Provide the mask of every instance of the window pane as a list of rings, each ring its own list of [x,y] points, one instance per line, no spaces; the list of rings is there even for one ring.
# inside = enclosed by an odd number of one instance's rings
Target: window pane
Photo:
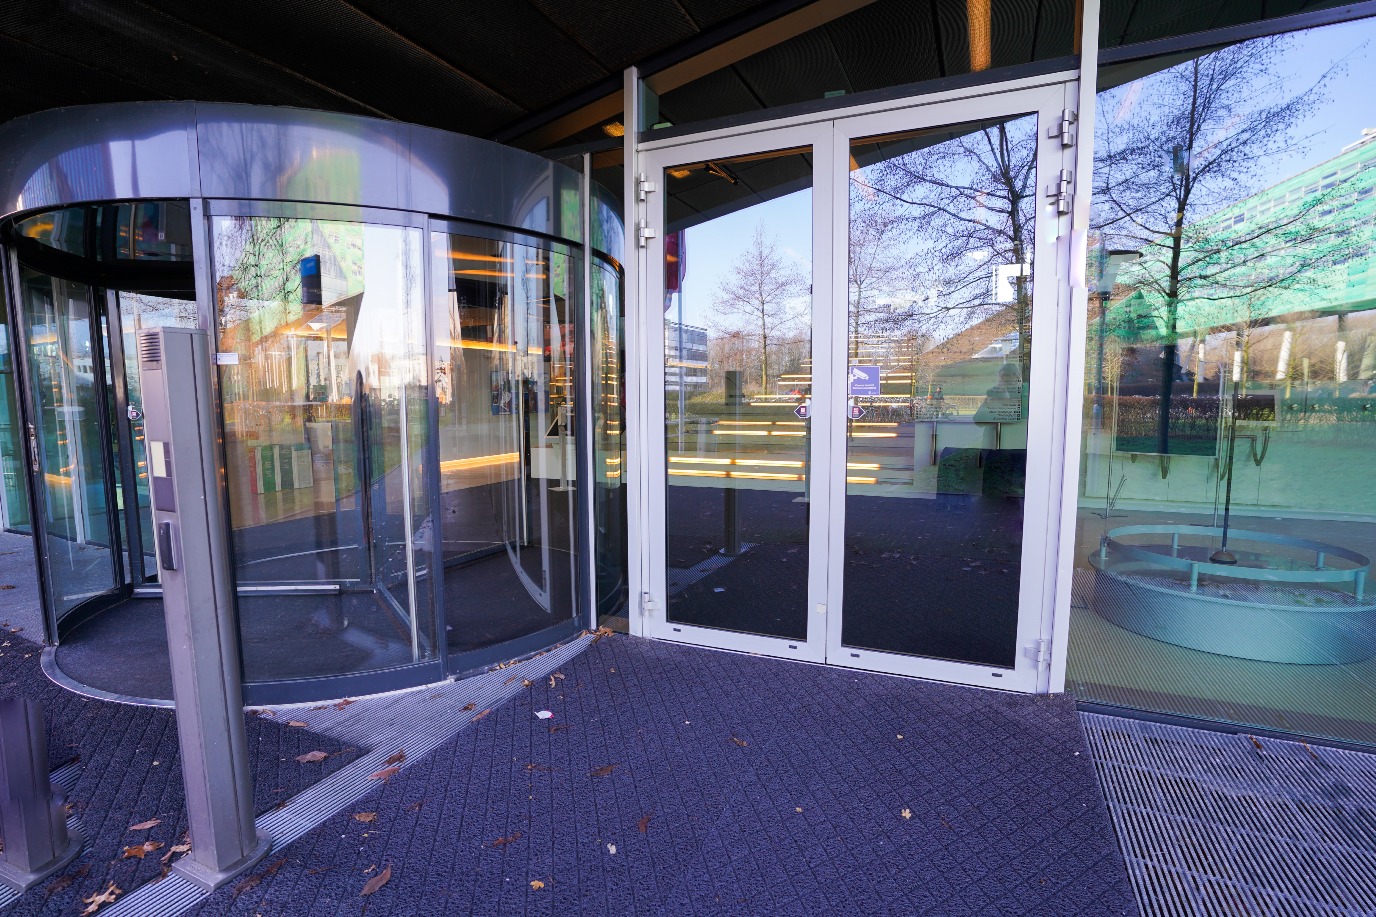
[[[1095,162],[1084,452],[1067,684],[1081,699],[1376,744],[1376,605],[1364,580],[1376,546],[1376,485],[1369,469],[1376,444],[1376,259],[1371,209],[1376,197],[1376,142],[1365,126],[1376,67],[1376,21],[1368,20],[1236,44],[1186,61],[1163,61],[1155,72],[1099,92]]]

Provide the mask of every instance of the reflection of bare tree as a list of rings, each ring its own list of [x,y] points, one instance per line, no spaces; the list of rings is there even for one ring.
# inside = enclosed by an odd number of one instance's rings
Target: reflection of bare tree
[[[775,239],[767,235],[762,224],[757,226],[749,246],[742,252],[715,294],[711,308],[729,329],[734,326],[756,338],[759,346],[761,390],[769,389],[771,345],[786,329],[797,321],[798,316],[791,308],[791,302],[810,291],[809,278],[801,267],[781,253]]]
[[[912,265],[908,258],[913,230],[902,211],[894,206],[891,198],[878,196],[860,184],[859,193],[852,193],[850,204],[848,262],[850,360],[861,362],[860,344],[864,338],[883,338],[902,333],[913,322],[915,307],[904,294],[913,288]]]
[[[914,275],[925,277],[937,294],[914,306],[911,318],[938,337],[946,337],[1010,305],[1015,311],[1023,378],[1027,378],[1030,349],[1031,261],[1036,200],[1036,122],[1032,116],[1016,120],[964,127],[943,135],[935,143],[878,163],[853,180],[852,200],[869,195],[889,200],[913,233]]]
[[[1271,37],[1226,47],[1101,95],[1094,168],[1095,226],[1108,248],[1140,251],[1141,255],[1122,278],[1142,292],[1134,321],[1155,326],[1161,345],[1157,452],[1169,452],[1170,400],[1175,380],[1181,377],[1178,352],[1181,303],[1220,303],[1217,325],[1237,325],[1239,347],[1253,325],[1260,294],[1300,288],[1316,279],[1316,268],[1340,260],[1346,231],[1339,220],[1325,219],[1325,203],[1346,190],[1337,186],[1317,192],[1299,204],[1225,222],[1214,214],[1255,192],[1272,164],[1288,155],[1295,145],[1294,130],[1317,101],[1332,69],[1315,85],[1294,93],[1279,68],[1289,43],[1285,37]]]

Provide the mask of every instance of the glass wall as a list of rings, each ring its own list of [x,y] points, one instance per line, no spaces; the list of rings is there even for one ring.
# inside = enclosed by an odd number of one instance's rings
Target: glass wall
[[[562,249],[456,234],[432,233],[433,280],[434,380],[438,417],[441,556],[448,651],[462,653],[534,633],[572,619],[577,610],[577,400],[576,393],[577,290],[581,287],[581,262]]]
[[[608,620],[609,616],[619,619],[619,628],[627,627],[624,607],[627,589],[627,555],[625,471],[626,467],[624,369],[624,304],[620,273],[610,264],[598,260],[592,268],[589,317],[593,325],[593,349],[588,358],[592,368],[593,422],[594,437],[592,463],[594,478],[593,511],[597,609],[600,623],[618,625]]]
[[[7,290],[0,289],[0,474],[3,478],[4,517],[3,523],[7,529],[30,534],[32,530],[29,512],[29,499],[25,482],[27,471],[27,440],[23,433],[22,422],[18,412],[18,394],[15,375],[16,369],[14,356],[11,351],[10,322]]]
[[[1376,21],[1366,20],[1261,39],[1135,68],[1131,80],[1106,70],[1098,97],[1089,321],[1082,472],[1067,686],[1079,699],[1365,743],[1376,743],[1376,604],[1366,579],[1376,543],[1376,296],[1376,132],[1370,130],[1369,88],[1376,79]]]
[[[412,663],[435,656],[430,578],[430,520],[423,465],[428,439],[421,230],[316,219],[224,216],[213,219],[219,374],[224,426],[226,468],[246,676],[251,681],[340,674]]]

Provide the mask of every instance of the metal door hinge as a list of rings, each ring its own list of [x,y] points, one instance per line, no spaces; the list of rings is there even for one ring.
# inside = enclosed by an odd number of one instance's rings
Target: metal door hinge
[[[659,606],[653,599],[650,593],[644,591],[641,596],[641,611],[642,617],[652,617],[654,612],[659,611]]]
[[[639,201],[644,202],[648,195],[657,191],[657,186],[655,182],[648,180],[645,173],[638,174],[638,197]]]
[[[1046,196],[1054,200],[1056,207],[1056,212],[1061,215],[1071,213],[1071,195],[1070,188],[1073,176],[1069,170],[1061,169],[1058,174],[1054,183],[1047,186]]]
[[[657,234],[655,229],[648,226],[648,221],[642,218],[638,224],[638,230],[639,244],[641,248],[646,247],[649,239],[654,238]]]
[[[1068,109],[1063,109],[1059,120],[1048,127],[1048,137],[1053,138],[1060,138],[1062,147],[1070,147],[1074,145],[1075,135],[1071,128],[1078,120],[1077,113]]]
[[[1051,661],[1051,640],[1041,637],[1026,648],[1026,655],[1037,664],[1038,669],[1045,669],[1050,667]]]

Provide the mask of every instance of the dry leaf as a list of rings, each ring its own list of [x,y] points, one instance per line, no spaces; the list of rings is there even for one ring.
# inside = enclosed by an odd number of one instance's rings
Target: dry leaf
[[[305,722],[292,720],[286,724],[290,727],[296,727],[300,728],[309,726],[309,724]]]
[[[399,750],[385,760],[385,765],[396,765],[406,761],[406,754],[404,750]]]
[[[346,698],[339,701],[333,705],[334,709],[341,710],[351,704],[355,703],[357,701]]]
[[[317,763],[322,761],[329,757],[328,753],[319,750],[315,750],[298,756],[297,755],[296,760],[301,763]]]
[[[258,874],[252,874],[243,879],[234,886],[233,893],[236,898],[242,894],[258,886],[262,880],[262,876]]]
[[[262,717],[274,717],[274,712],[269,709],[253,709],[248,711],[252,715]]]
[[[618,765],[617,762],[594,769],[590,774],[591,777],[602,777],[609,776]]]
[[[652,817],[652,813],[644,815],[638,822],[637,826],[640,833],[647,833],[650,821]]]
[[[462,711],[471,711],[475,709],[476,705],[470,702],[461,708]]]
[[[802,807],[795,807],[795,812],[797,813],[801,813],[804,811]]]
[[[605,637],[610,636],[614,633],[609,627],[603,626],[596,630],[592,643],[595,644]]]
[[[362,812],[360,813],[355,813],[352,817],[357,821],[364,823],[371,823],[375,821],[377,817],[377,812]]]
[[[900,813],[901,817],[906,820],[911,819],[912,815],[910,808],[903,808]]]
[[[545,883],[540,880],[531,880],[530,885],[532,889],[537,891],[542,889],[545,887]]]
[[[392,776],[399,772],[399,767],[395,766],[391,766],[382,769],[368,776],[370,780],[375,780],[379,779],[385,782]]]
[[[168,863],[174,855],[188,853],[191,849],[191,845],[188,841],[171,847],[161,860],[164,864]]]
[[[732,734],[731,739],[736,745],[742,747],[748,747],[748,742],[737,737]]]
[[[382,872],[374,876],[364,885],[361,896],[370,896],[387,884],[391,877],[392,871],[390,864],[384,868]]]
[[[162,848],[165,844],[155,841],[147,841],[142,844],[123,847],[122,858],[138,858],[142,859],[147,854]]]
[[[489,846],[493,848],[501,847],[519,840],[522,836],[522,832],[517,831],[508,836],[499,838],[491,842]]]
[[[157,817],[146,821],[135,824],[129,827],[128,831],[144,830],[148,830],[162,823]]]
[[[1248,737],[1252,742],[1256,748],[1259,752],[1264,751],[1263,746],[1255,736],[1249,735]]]
[[[487,716],[491,711],[490,707],[477,714],[472,718],[470,722],[476,722]]]
[[[419,811],[424,804],[425,800],[421,799],[414,802],[405,807],[405,811]]]
[[[99,910],[102,905],[113,903],[123,890],[116,886],[114,882],[110,882],[106,890],[82,899],[88,906],[82,913],[83,917],[94,914]]]

